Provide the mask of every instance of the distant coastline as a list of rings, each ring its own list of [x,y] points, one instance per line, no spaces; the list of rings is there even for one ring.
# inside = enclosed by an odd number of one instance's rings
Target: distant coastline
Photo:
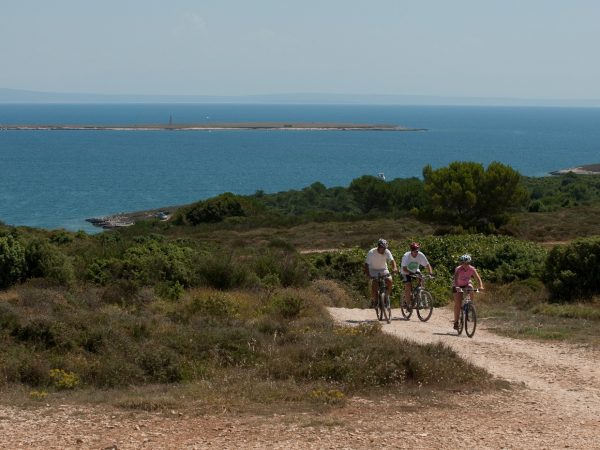
[[[596,164],[592,164],[574,167],[550,172],[551,175],[560,175],[568,173],[571,173],[583,175],[593,175],[600,174],[600,163]]]
[[[0,130],[46,131],[50,130],[65,131],[73,130],[86,131],[102,131],[106,130],[117,131],[205,131],[228,130],[305,130],[316,131],[320,130],[347,131],[427,131],[423,128],[413,128],[383,124],[360,124],[313,122],[232,122],[230,123],[173,124],[142,124],[120,125],[104,125],[84,124],[80,125],[58,124],[36,124],[0,125]]]

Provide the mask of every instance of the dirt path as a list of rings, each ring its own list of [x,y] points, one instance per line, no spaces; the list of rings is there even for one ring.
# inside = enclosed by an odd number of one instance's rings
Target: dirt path
[[[185,409],[157,413],[131,412],[113,408],[65,405],[25,409],[0,405],[0,449],[61,449],[343,449],[399,448],[406,449],[509,449],[600,448],[600,365],[597,353],[565,345],[540,344],[499,337],[487,332],[483,320],[473,339],[458,337],[451,330],[451,310],[437,309],[428,323],[421,323],[416,317],[408,321],[397,319],[384,326],[384,331],[421,342],[443,342],[451,346],[460,354],[494,374],[517,384],[515,389],[490,393],[443,393],[426,395],[427,408],[416,395],[403,398],[391,397],[378,401],[357,397],[350,399],[345,406],[321,414],[278,411],[270,416],[246,414],[199,415]],[[351,326],[375,318],[372,310],[331,308],[330,313],[338,322]]]
[[[512,448],[563,448],[567,447],[584,448],[600,448],[600,355],[587,349],[564,344],[539,343],[502,337],[486,331],[485,319],[481,320],[474,338],[469,339],[464,334],[458,337],[452,327],[452,311],[448,308],[436,309],[427,323],[420,322],[414,313],[410,321],[401,318],[400,310],[395,310],[392,322],[384,325],[384,331],[403,338],[412,339],[422,343],[444,342],[466,359],[485,369],[497,377],[522,385],[523,389],[496,403],[484,401],[482,409],[467,413],[474,421],[487,423],[492,427],[503,424],[508,430],[518,429],[517,441],[508,440],[507,445]],[[330,308],[330,312],[336,321],[350,325],[374,319],[374,312],[369,310]],[[491,448],[503,448],[502,441],[492,442]],[[490,429],[480,428],[479,432],[485,433]],[[487,440],[485,434],[480,438]]]

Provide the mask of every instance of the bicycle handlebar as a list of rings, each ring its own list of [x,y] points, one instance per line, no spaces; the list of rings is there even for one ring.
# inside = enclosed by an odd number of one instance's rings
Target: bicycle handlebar
[[[405,274],[412,278],[422,279],[426,279],[427,278],[431,279],[435,278],[435,276],[431,274],[412,273],[408,273],[410,274]]]
[[[455,286],[454,288],[456,292],[462,293],[469,292],[480,292],[480,289],[478,288],[465,288],[465,289]]]

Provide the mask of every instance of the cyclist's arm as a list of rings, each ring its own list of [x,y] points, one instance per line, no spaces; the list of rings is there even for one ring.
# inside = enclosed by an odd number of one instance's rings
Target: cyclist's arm
[[[431,265],[432,264],[426,264],[428,265],[424,266],[428,271],[429,275],[433,275],[433,271]]]
[[[484,286],[481,278],[477,270],[475,268],[474,273],[475,277],[477,280],[479,289],[484,290]]]
[[[395,260],[391,260],[392,272],[397,272],[398,270],[398,268]]]
[[[366,276],[370,278],[369,264],[368,263],[364,263],[363,270]]]

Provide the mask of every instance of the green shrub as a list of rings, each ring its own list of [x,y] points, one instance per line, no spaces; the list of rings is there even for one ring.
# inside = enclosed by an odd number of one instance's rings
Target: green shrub
[[[8,287],[25,277],[26,271],[25,251],[21,243],[11,235],[7,235],[5,236],[0,236],[0,289]]]
[[[238,307],[225,293],[211,293],[205,296],[196,296],[186,305],[186,309],[189,315],[200,315],[218,319],[227,319],[236,317],[240,311]]]
[[[231,193],[224,193],[219,196],[198,202],[178,212],[179,221],[191,225],[197,225],[203,223],[212,223],[221,222],[227,218],[238,217],[242,217],[254,213],[257,208],[260,208],[259,204],[247,197],[238,196]]]
[[[48,386],[50,383],[49,373],[50,367],[45,355],[36,351],[24,344],[17,344],[3,349],[0,353],[2,364],[0,364],[0,384],[5,382],[10,383],[20,383],[31,386]]]
[[[13,328],[10,334],[19,341],[31,343],[31,344],[45,348],[52,348],[57,346],[60,340],[56,332],[57,331],[54,323],[46,319],[33,319],[22,325],[18,325]]]
[[[306,286],[310,279],[310,270],[308,264],[297,252],[279,248],[270,248],[262,251],[255,255],[249,257],[247,262],[249,270],[253,272],[266,284],[273,287],[281,286],[286,287],[297,287]]]
[[[544,268],[543,279],[549,291],[552,300],[571,302],[578,299],[588,299],[600,293],[600,237],[578,239],[566,246],[556,246],[550,251]]]
[[[34,240],[27,245],[25,252],[25,256],[27,271],[27,277],[44,277],[52,279],[63,285],[69,285],[75,280],[75,272],[72,264],[68,257],[55,246],[41,240]]]
[[[177,281],[173,283],[163,282],[156,285],[154,289],[157,295],[161,298],[168,300],[175,301],[180,299],[183,295],[185,291],[183,286]]]
[[[271,301],[271,309],[274,313],[279,314],[286,319],[293,319],[299,316],[302,312],[306,305],[303,297],[284,291],[274,295]]]
[[[180,357],[176,352],[164,347],[149,346],[141,350],[136,359],[137,365],[143,370],[147,382],[158,383],[168,383],[183,381],[182,362]]]
[[[248,277],[248,272],[245,267],[235,262],[232,256],[224,257],[217,254],[201,257],[197,262],[196,272],[202,285],[222,290],[244,286]]]
[[[49,376],[52,381],[52,384],[58,389],[73,389],[80,384],[80,379],[75,373],[61,369],[50,369]]]
[[[99,258],[90,263],[85,274],[85,278],[95,283],[103,286],[120,278],[123,272],[123,261],[116,258],[109,258],[107,259]]]
[[[135,245],[127,249],[123,258],[123,277],[128,279],[137,281],[143,285],[151,285],[159,281],[178,282],[184,286],[190,286],[193,279],[194,254],[193,250],[187,247],[181,247],[175,244],[167,243],[165,245],[153,240],[144,244]]]
[[[435,271],[452,278],[459,256],[466,253],[472,256],[474,265],[485,280],[501,283],[541,276],[547,252],[543,247],[532,242],[519,240],[508,236],[488,236],[480,234],[468,235],[456,236],[440,236],[426,237],[420,240],[422,250],[427,256]]]

